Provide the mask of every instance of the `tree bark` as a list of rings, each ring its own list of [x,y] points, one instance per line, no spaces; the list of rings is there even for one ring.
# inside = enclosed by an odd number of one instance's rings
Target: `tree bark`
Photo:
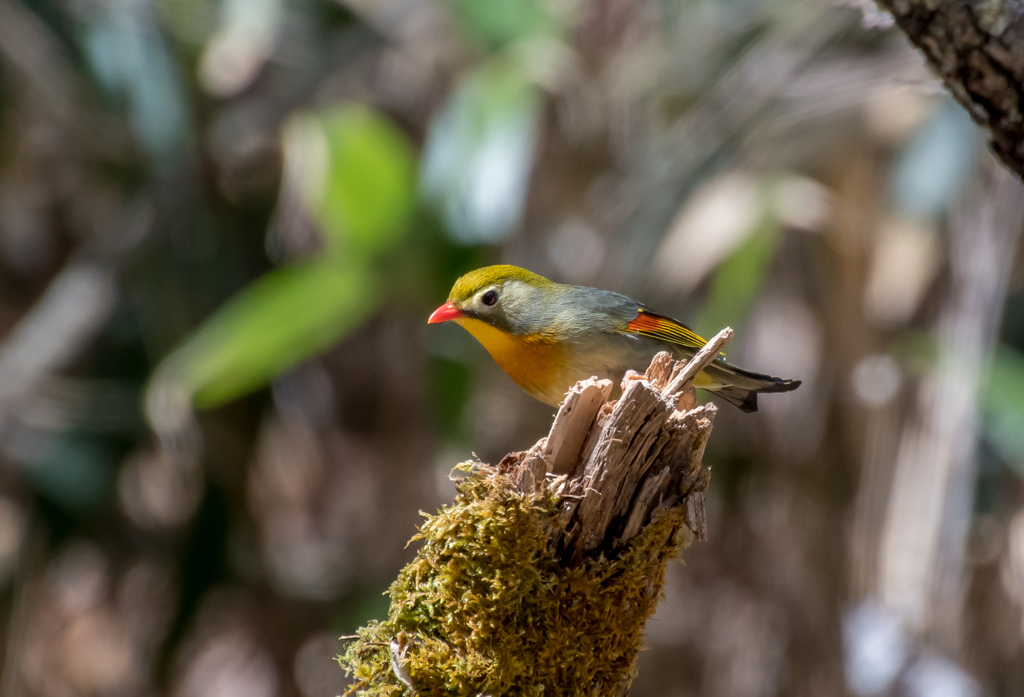
[[[450,696],[565,694],[611,697],[625,696],[635,674],[646,622],[660,600],[666,563],[693,539],[705,539],[704,494],[711,473],[701,461],[717,408],[712,404],[698,406],[692,381],[733,337],[727,327],[687,363],[673,361],[667,352],[658,354],[644,375],[626,374],[621,399],[608,403],[612,382],[593,378],[578,383],[566,396],[547,436],[528,451],[509,454],[496,466],[467,462],[456,501],[428,519],[415,539],[423,540],[419,552],[390,588],[391,606],[388,619],[361,629],[339,661],[356,680],[348,694],[387,697],[413,694]]]
[[[1018,0],[877,0],[879,6],[889,11],[913,44],[923,52],[931,69],[938,75],[958,102],[965,107],[974,120],[990,132],[992,150],[1009,169],[1024,179],[1024,23],[1024,4]]]

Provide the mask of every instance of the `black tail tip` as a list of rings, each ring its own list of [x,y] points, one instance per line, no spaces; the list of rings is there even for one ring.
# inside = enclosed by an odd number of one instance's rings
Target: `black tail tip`
[[[721,389],[715,394],[739,409],[744,413],[754,413],[758,412],[757,401],[757,393],[780,393],[793,391],[801,385],[801,380],[778,380],[778,381],[759,387],[755,390],[746,390],[732,386]]]
[[[789,392],[795,390],[802,384],[802,380],[778,380],[778,381],[758,389],[758,392],[765,393],[776,393]]]

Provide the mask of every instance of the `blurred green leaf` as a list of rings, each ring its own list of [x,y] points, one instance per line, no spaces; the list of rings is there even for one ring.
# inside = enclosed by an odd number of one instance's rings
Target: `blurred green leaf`
[[[985,425],[985,435],[1022,476],[1024,476],[1024,354],[1004,345],[997,350],[993,360],[989,382],[983,396],[984,406],[986,414]]]
[[[282,372],[325,349],[351,330],[379,306],[381,292],[376,277],[361,265],[340,263],[335,260],[318,260],[271,271],[242,290],[204,323],[196,333],[170,355],[157,370],[151,390],[160,382],[169,382],[193,395],[196,406],[204,408],[217,406],[261,387]]]
[[[555,31],[557,26],[553,19],[536,0],[453,0],[453,7],[456,16],[465,31],[478,38],[490,48],[496,49],[519,39]]]
[[[714,273],[707,301],[695,325],[695,330],[704,336],[710,337],[726,326],[738,328],[752,308],[765,280],[779,240],[777,216],[767,209],[758,222],[755,230],[742,245],[725,260]]]
[[[517,66],[501,62],[493,62],[474,72],[459,85],[430,127],[423,155],[421,185],[424,198],[439,210],[452,237],[462,244],[496,243],[519,225],[524,209],[530,174],[534,160],[534,146],[541,104],[540,91]]]
[[[328,111],[318,116],[326,146],[326,169],[322,185],[318,189],[314,200],[308,202],[330,245],[369,255],[377,255],[395,247],[409,227],[415,204],[415,154],[405,136],[382,114],[362,106],[348,106]]]
[[[173,387],[173,392],[191,397],[196,407],[214,407],[263,386],[279,374],[336,342],[378,307],[380,298],[377,278],[366,261],[394,249],[410,226],[415,203],[415,158],[410,144],[385,116],[367,108],[351,106],[295,117],[285,130],[286,155],[305,203],[323,231],[329,251],[344,251],[344,256],[329,253],[328,258],[274,270],[241,291],[202,325],[196,333],[170,355],[156,371],[149,394],[159,387]]]

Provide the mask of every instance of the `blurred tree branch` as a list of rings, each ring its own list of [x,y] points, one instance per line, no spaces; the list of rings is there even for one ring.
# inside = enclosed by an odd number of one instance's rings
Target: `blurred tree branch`
[[[935,363],[918,388],[916,415],[905,425],[898,453],[881,549],[880,591],[887,603],[896,609],[906,626],[918,631],[929,630],[933,638],[953,648],[960,639],[964,582],[962,572],[978,461],[977,448],[981,393],[995,346],[1024,216],[1024,189],[1018,179],[991,163],[989,180],[955,211],[950,224],[950,286],[937,322]]]
[[[65,120],[74,119],[76,105],[74,99],[79,86],[77,77],[67,58],[59,41],[37,15],[19,0],[0,0],[0,55],[13,66],[28,85],[44,97],[45,103]]]
[[[931,69],[939,76],[958,102],[965,107],[975,121],[990,131],[993,150],[1002,162],[1019,176],[1024,177],[1024,54],[1020,48],[1024,39],[1024,10],[1019,3],[1008,0],[990,0],[982,2],[919,0],[878,0],[879,5],[890,12],[898,25],[924,54]]]

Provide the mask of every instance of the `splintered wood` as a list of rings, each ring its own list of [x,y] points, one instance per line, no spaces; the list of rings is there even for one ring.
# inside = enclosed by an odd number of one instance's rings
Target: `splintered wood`
[[[524,493],[536,493],[546,479],[561,499],[560,550],[570,558],[597,552],[613,552],[634,538],[658,511],[685,505],[687,525],[697,539],[706,539],[703,492],[708,483],[709,470],[702,465],[702,457],[717,409],[712,403],[697,407],[693,380],[732,339],[732,329],[724,329],[688,362],[674,361],[668,353],[658,353],[644,375],[628,372],[622,383],[622,395],[616,402],[608,402],[613,383],[593,378],[577,383],[567,394],[547,436],[528,451],[505,457],[500,466]]]

